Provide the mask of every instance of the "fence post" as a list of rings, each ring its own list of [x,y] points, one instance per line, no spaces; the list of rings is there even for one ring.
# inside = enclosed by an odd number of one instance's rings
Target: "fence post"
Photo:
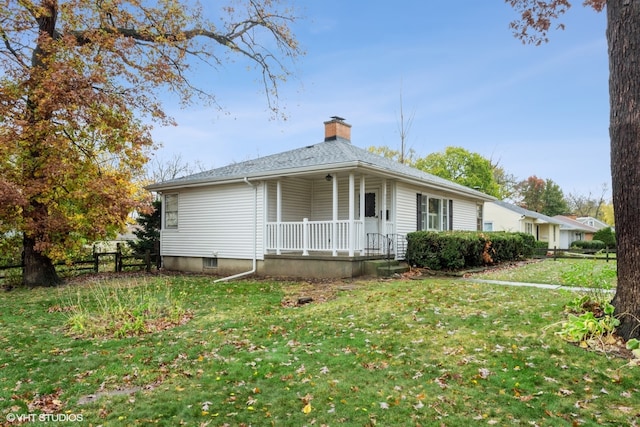
[[[94,272],[97,273],[99,272],[99,255],[97,251],[96,252],[96,247],[94,243],[93,249],[94,267]]]
[[[146,249],[145,254],[145,266],[146,272],[150,272],[151,270],[151,253],[150,249]]]
[[[554,253],[554,261],[557,261],[557,248],[555,245],[553,249]]]
[[[115,263],[115,272],[120,272],[122,269],[121,250],[121,247],[119,242],[116,246]]]
[[[154,249],[155,255],[156,267],[159,271],[161,269],[161,265],[160,246],[160,241],[158,240],[157,239],[154,243]]]

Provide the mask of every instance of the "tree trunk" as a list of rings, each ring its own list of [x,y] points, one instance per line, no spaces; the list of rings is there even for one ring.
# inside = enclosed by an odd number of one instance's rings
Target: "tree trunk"
[[[24,252],[23,259],[23,284],[30,287],[43,286],[54,286],[60,283],[61,281],[51,260],[35,250],[35,239],[31,238],[25,236],[23,240],[23,248]]]
[[[613,303],[621,323],[617,331],[625,339],[640,338],[640,225],[638,221],[640,213],[640,1],[608,0],[606,5],[608,22],[607,35],[609,52],[610,72],[609,88],[610,92],[610,127],[612,188],[616,227],[618,283]]]

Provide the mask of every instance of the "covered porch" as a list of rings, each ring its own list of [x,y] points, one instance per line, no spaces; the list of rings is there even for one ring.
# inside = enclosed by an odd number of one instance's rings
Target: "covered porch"
[[[296,255],[306,257],[312,256],[357,257],[397,254],[398,238],[395,233],[393,198],[393,186],[386,179],[352,172],[344,173],[334,171],[307,177],[289,178],[281,178],[268,183],[266,189],[265,255]]]

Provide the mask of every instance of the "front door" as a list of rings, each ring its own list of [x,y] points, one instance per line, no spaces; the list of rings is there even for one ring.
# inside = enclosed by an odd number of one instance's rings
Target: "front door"
[[[365,237],[367,240],[367,247],[377,246],[376,241],[380,237],[376,235],[380,232],[380,219],[378,213],[377,191],[365,192],[365,206],[364,211]]]

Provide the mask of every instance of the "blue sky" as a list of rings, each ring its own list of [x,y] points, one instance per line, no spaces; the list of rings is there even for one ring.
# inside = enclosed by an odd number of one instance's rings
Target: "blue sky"
[[[578,0],[563,19],[567,29],[550,32],[550,42],[537,47],[523,44],[513,37],[508,24],[517,16],[503,0],[464,0],[445,2],[429,0],[369,1],[344,0],[298,1],[294,4],[304,18],[292,27],[306,54],[294,64],[294,77],[280,87],[279,103],[287,115],[287,120],[272,120],[256,73],[247,71],[244,62],[229,64],[214,70],[200,70],[225,110],[195,105],[183,110],[169,103],[165,109],[178,121],[177,128],[155,127],[154,138],[163,145],[155,154],[161,160],[180,154],[185,161],[214,168],[323,141],[323,122],[336,114],[352,125],[352,143],[360,147],[383,146],[400,149],[400,96],[406,117],[414,116],[405,142],[420,157],[455,145],[497,161],[510,173],[523,180],[532,175],[555,181],[567,193],[599,196],[605,183],[610,189],[608,72],[605,15],[583,7]]]

